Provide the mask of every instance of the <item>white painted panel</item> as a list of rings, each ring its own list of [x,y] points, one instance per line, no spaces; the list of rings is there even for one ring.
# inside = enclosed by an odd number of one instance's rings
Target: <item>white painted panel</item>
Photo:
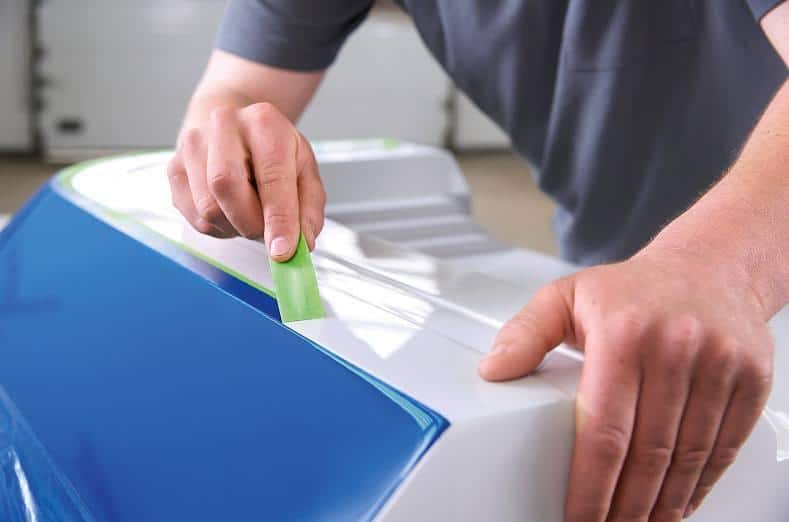
[[[442,261],[368,237],[329,220],[313,255],[327,318],[288,324],[292,329],[444,415],[452,423],[388,502],[377,520],[388,522],[451,520],[455,522],[498,521],[560,522],[573,432],[573,400],[581,362],[555,352],[537,374],[513,382],[496,384],[479,380],[474,368],[500,325],[542,285],[574,268],[557,260],[523,250],[454,262]],[[115,159],[92,165],[73,179],[73,187],[83,198],[113,210],[108,214],[87,206],[116,227],[134,234],[134,220],[270,289],[271,280],[263,244],[244,239],[219,240],[195,233],[170,204],[165,171],[169,153]],[[761,420],[738,458],[693,520],[700,522],[785,522],[789,501],[784,491],[789,475],[789,341],[789,309],[771,320],[776,342],[775,381],[768,407],[770,418]]]
[[[0,0],[0,149],[24,151],[32,147],[30,79],[29,58],[30,54],[28,16],[29,2],[25,0]]]

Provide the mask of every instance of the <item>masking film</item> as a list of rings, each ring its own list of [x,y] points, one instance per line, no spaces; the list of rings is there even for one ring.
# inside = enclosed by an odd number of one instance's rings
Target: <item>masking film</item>
[[[324,312],[318,289],[317,280],[310,253],[304,235],[301,234],[296,251],[292,258],[285,262],[270,261],[271,274],[275,285],[275,294],[282,321],[289,322],[320,318],[324,317]]]
[[[449,423],[443,417],[283,326],[269,309],[277,310],[274,298],[195,258],[192,262],[206,270],[191,270],[171,256],[179,248],[149,233],[150,245],[137,240],[64,198],[49,185],[0,232],[0,384],[10,400],[0,402],[0,521],[23,522],[109,520],[120,522],[187,520],[371,520]]]

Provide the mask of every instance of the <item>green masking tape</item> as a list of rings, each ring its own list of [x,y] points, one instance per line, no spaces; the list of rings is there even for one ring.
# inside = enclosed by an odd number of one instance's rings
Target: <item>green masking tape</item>
[[[270,261],[271,272],[274,283],[276,297],[281,317],[283,322],[289,322],[321,318],[325,316],[318,289],[316,276],[305,237],[301,234],[296,251],[292,258],[285,262]]]

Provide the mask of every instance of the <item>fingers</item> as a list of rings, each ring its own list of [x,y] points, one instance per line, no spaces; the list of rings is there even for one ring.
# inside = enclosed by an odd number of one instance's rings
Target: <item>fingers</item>
[[[772,381],[772,358],[765,364],[748,363],[739,375],[733,395],[732,395],[713,448],[708,458],[686,510],[688,516],[696,510],[726,470],[734,461],[739,450],[745,442],[755,426],[768,399]]]
[[[691,496],[712,451],[728,404],[733,391],[736,368],[736,354],[717,346],[705,361],[701,359],[691,385],[689,400],[686,406],[678,436],[671,465],[666,475],[660,494],[653,511],[654,521],[677,521],[685,515]]]
[[[182,137],[181,150],[180,156],[183,160],[187,176],[191,196],[196,213],[190,221],[194,228],[200,232],[218,237],[230,237],[236,234],[209,188],[206,176],[207,144],[205,137],[199,129],[188,130]]]
[[[535,370],[548,352],[572,335],[572,278],[566,278],[554,282],[538,291],[528,304],[501,328],[494,342],[494,346],[488,356],[481,361],[478,369],[481,376],[488,381],[510,380],[524,376]]]
[[[673,457],[678,433],[690,390],[692,367],[689,363],[700,350],[702,342],[702,328],[698,321],[688,318],[676,321],[664,327],[663,331],[656,331],[642,340],[642,345],[651,347],[642,363],[642,384],[636,412],[635,426],[630,446],[614,497],[608,520],[648,521]]]
[[[298,134],[293,131],[290,122],[270,104],[257,104],[244,109],[243,116],[246,143],[251,153],[255,179],[264,216],[264,236],[271,258],[278,261],[286,261],[292,257],[296,248],[300,231],[298,181],[297,177],[298,165],[296,160],[299,143]]]
[[[247,238],[263,237],[264,227],[263,214],[258,196],[250,181],[250,175],[247,168],[247,156],[235,110],[217,109],[211,115],[207,161],[207,185],[211,194],[234,231]]]
[[[299,135],[299,143],[297,153],[297,162],[299,166],[298,175],[298,186],[301,230],[304,234],[308,246],[310,250],[314,249],[316,239],[324,226],[324,211],[326,200],[325,191],[318,170],[317,164],[311,148],[306,139]]]
[[[178,209],[188,222],[193,223],[196,221],[197,214],[191,194],[187,177],[186,169],[183,162],[180,149],[179,149],[169,163],[167,173],[170,186],[173,206]]]
[[[640,384],[639,362],[631,354],[634,340],[626,335],[603,336],[599,331],[589,333],[585,350],[586,356],[578,389],[576,433],[565,510],[565,519],[569,522],[603,522],[606,518],[628,450],[633,430]]]
[[[290,259],[295,251],[302,230],[311,250],[324,224],[325,193],[312,150],[308,142],[278,110],[268,103],[259,103],[240,109],[231,107],[213,109],[208,124],[183,132],[179,140],[179,148],[168,170],[174,204],[194,228],[201,232],[218,237],[231,237],[239,234],[249,238],[264,237],[271,257],[279,262]]]
[[[739,324],[731,320],[741,299],[736,293],[710,310],[710,300],[687,290],[694,287],[682,267],[678,273],[680,298],[673,301],[675,289],[659,278],[647,293],[642,282],[657,269],[651,261],[638,260],[588,269],[542,289],[531,302],[500,330],[493,353],[480,364],[479,372],[487,380],[507,380],[533,371],[548,351],[562,341],[583,346],[585,357],[576,400],[576,431],[565,509],[566,522],[677,522],[695,510],[730,464],[756,424],[769,394],[772,372],[772,344],[760,310],[744,309]],[[721,290],[715,284],[712,295]]]

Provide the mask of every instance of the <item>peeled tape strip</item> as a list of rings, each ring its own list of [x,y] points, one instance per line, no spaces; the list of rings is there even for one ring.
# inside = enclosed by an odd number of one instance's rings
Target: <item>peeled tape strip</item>
[[[285,262],[270,261],[271,276],[274,282],[276,298],[282,321],[289,322],[320,318],[324,317],[324,311],[317,284],[317,279],[305,237],[301,233],[295,254],[291,259]]]

